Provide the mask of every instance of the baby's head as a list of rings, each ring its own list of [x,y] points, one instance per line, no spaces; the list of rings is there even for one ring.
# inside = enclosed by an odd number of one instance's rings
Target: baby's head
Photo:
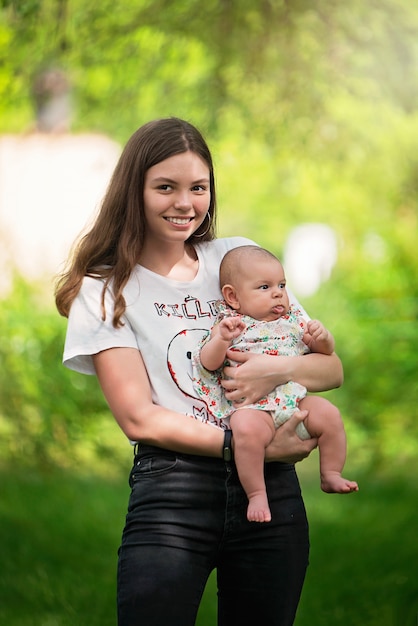
[[[257,320],[272,321],[286,314],[289,308],[289,301],[287,292],[285,287],[286,283],[283,267],[279,260],[269,251],[254,245],[247,245],[235,248],[226,253],[221,263],[220,270],[220,284],[223,296],[228,305],[239,313],[250,316]]]

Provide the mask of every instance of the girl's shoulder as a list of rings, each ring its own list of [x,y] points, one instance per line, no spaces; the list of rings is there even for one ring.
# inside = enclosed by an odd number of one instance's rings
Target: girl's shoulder
[[[217,256],[223,256],[227,252],[232,249],[240,246],[247,245],[258,245],[253,241],[245,237],[236,236],[234,237],[228,237],[215,239],[211,241],[198,243],[194,246],[204,254],[213,254]]]

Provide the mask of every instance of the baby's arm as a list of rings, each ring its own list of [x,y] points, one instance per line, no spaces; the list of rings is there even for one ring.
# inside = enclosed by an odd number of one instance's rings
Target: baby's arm
[[[231,345],[233,339],[239,336],[246,327],[240,316],[236,316],[228,317],[223,318],[220,322],[213,327],[210,339],[203,346],[200,353],[200,360],[204,368],[210,371],[214,371],[222,366],[225,360],[226,351]]]
[[[311,320],[307,323],[303,341],[309,347],[312,352],[315,352],[330,355],[334,352],[335,346],[335,342],[332,335],[319,320]]]

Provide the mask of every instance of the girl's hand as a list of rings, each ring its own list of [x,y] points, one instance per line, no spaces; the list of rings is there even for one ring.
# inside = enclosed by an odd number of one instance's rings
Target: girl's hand
[[[308,411],[296,411],[290,419],[277,429],[273,439],[266,449],[265,461],[277,461],[291,463],[293,464],[302,460],[308,456],[317,446],[317,439],[313,438],[306,440],[301,440],[296,433],[296,426],[307,417]]]
[[[269,393],[276,387],[291,381],[297,382],[312,392],[319,392],[339,387],[343,382],[343,368],[340,360],[335,353],[329,355],[316,352],[312,352],[303,356],[280,356],[261,354],[252,354],[248,352],[240,352],[229,349],[226,353],[226,357],[231,361],[238,363],[239,367],[228,366],[224,367],[223,371],[225,378],[221,383],[225,391],[225,395],[237,408],[245,403],[254,403]]]
[[[269,393],[279,384],[286,384],[290,379],[288,368],[289,360],[297,357],[284,357],[227,350],[226,357],[231,361],[237,362],[240,366],[225,366],[223,370],[224,378],[221,382],[226,398],[232,402],[237,408],[241,405],[254,403]]]

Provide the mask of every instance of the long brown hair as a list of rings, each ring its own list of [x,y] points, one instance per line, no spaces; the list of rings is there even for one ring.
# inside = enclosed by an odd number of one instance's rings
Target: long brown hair
[[[144,243],[146,227],[143,196],[145,176],[148,169],[168,158],[187,151],[192,151],[201,157],[208,165],[210,176],[210,184],[209,229],[206,220],[189,239],[189,243],[212,240],[215,236],[216,220],[216,197],[213,164],[210,151],[201,133],[192,124],[174,117],[151,121],[138,129],[127,142],[115,169],[98,215],[90,231],[82,237],[71,256],[68,270],[58,277],[55,295],[57,309],[61,315],[68,317],[72,302],[79,292],[83,279],[86,275],[104,280],[101,303],[102,319],[106,317],[104,301],[106,291],[111,283],[115,304],[114,309],[113,324],[115,328],[121,325],[121,317],[124,313],[126,305],[122,292],[140,256]]]

